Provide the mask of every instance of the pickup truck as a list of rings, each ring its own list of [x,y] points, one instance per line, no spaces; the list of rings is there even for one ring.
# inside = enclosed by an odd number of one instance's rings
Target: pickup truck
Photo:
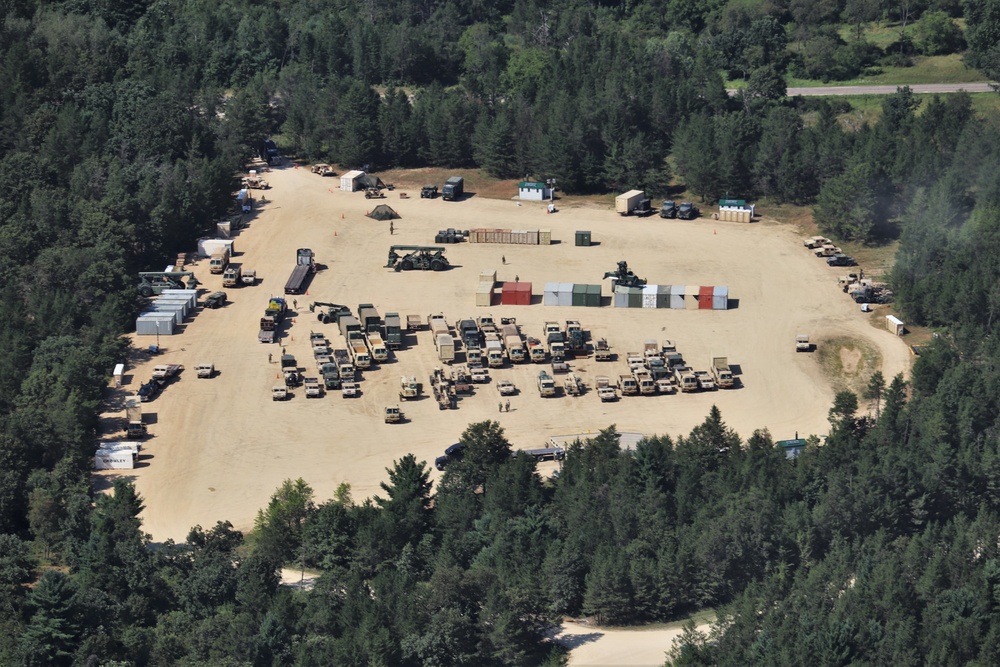
[[[598,396],[602,402],[609,402],[618,400],[618,394],[614,387],[611,386],[608,376],[597,376],[595,379],[595,385]]]
[[[693,372],[697,381],[699,389],[708,391],[709,390],[715,390],[716,388],[714,380],[711,374],[708,371],[701,370]]]
[[[243,270],[241,276],[241,281],[243,285],[254,286],[256,283],[256,270]]]
[[[274,385],[272,389],[272,401],[284,401],[290,396],[285,385]]]
[[[344,382],[342,385],[342,395],[344,398],[353,397],[357,397],[359,393],[359,387],[358,383],[354,382]]]
[[[471,383],[483,384],[489,382],[489,375],[486,369],[481,367],[472,367],[470,369]]]
[[[163,384],[172,378],[178,375],[183,368],[183,366],[179,364],[167,364],[163,365],[155,365],[152,374],[152,379],[156,381],[162,385]]]
[[[497,389],[501,395],[514,395],[516,392],[516,388],[514,384],[509,380],[499,380],[496,384]]]
[[[304,390],[306,398],[318,398],[322,396],[322,388],[319,382],[318,378],[312,377],[304,378],[303,382],[304,386]]]

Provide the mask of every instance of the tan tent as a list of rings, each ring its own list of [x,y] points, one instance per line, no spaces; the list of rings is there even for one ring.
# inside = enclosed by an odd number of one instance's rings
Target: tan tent
[[[400,219],[400,216],[389,206],[385,204],[380,204],[374,208],[371,212],[367,214],[367,217],[378,220],[387,220]]]

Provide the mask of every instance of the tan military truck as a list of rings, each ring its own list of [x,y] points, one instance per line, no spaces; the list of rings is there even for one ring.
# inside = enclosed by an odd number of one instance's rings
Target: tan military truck
[[[600,375],[595,377],[595,386],[599,399],[603,402],[610,402],[618,400],[618,395],[616,389],[610,385],[610,380],[608,376]]]
[[[402,414],[398,406],[387,406],[384,411],[384,423],[400,423],[402,419]]]
[[[287,389],[287,386],[283,384],[274,385],[272,389],[272,401],[283,401],[287,399],[290,395]]]
[[[399,397],[401,401],[419,398],[421,387],[421,385],[414,376],[402,376],[400,380],[400,386]]]
[[[639,393],[638,384],[635,379],[631,374],[619,374],[617,385],[623,396],[636,395]]]
[[[237,287],[243,284],[241,279],[242,277],[242,265],[239,263],[230,263],[223,273],[222,283],[224,287]]]
[[[210,363],[201,363],[195,366],[195,373],[198,378],[211,378],[214,376],[215,372],[214,364]]]
[[[813,349],[810,340],[809,336],[805,334],[798,334],[796,337],[796,352],[808,352]]]
[[[230,259],[230,253],[228,248],[223,249],[215,252],[211,255],[209,265],[210,272],[213,274],[222,274],[228,266]]]
[[[713,357],[711,369],[717,386],[720,388],[732,388],[734,384],[733,374],[729,366],[727,357]]]

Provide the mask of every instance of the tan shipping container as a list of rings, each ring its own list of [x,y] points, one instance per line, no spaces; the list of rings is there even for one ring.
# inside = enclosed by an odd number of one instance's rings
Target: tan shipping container
[[[537,231],[539,235],[538,240],[539,245],[551,245],[551,229],[541,229]]]

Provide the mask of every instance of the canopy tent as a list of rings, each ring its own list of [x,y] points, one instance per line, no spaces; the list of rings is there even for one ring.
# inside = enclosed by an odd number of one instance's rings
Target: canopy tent
[[[385,204],[380,204],[374,208],[371,212],[367,214],[367,217],[378,220],[387,220],[400,219],[400,216],[389,206]]]

